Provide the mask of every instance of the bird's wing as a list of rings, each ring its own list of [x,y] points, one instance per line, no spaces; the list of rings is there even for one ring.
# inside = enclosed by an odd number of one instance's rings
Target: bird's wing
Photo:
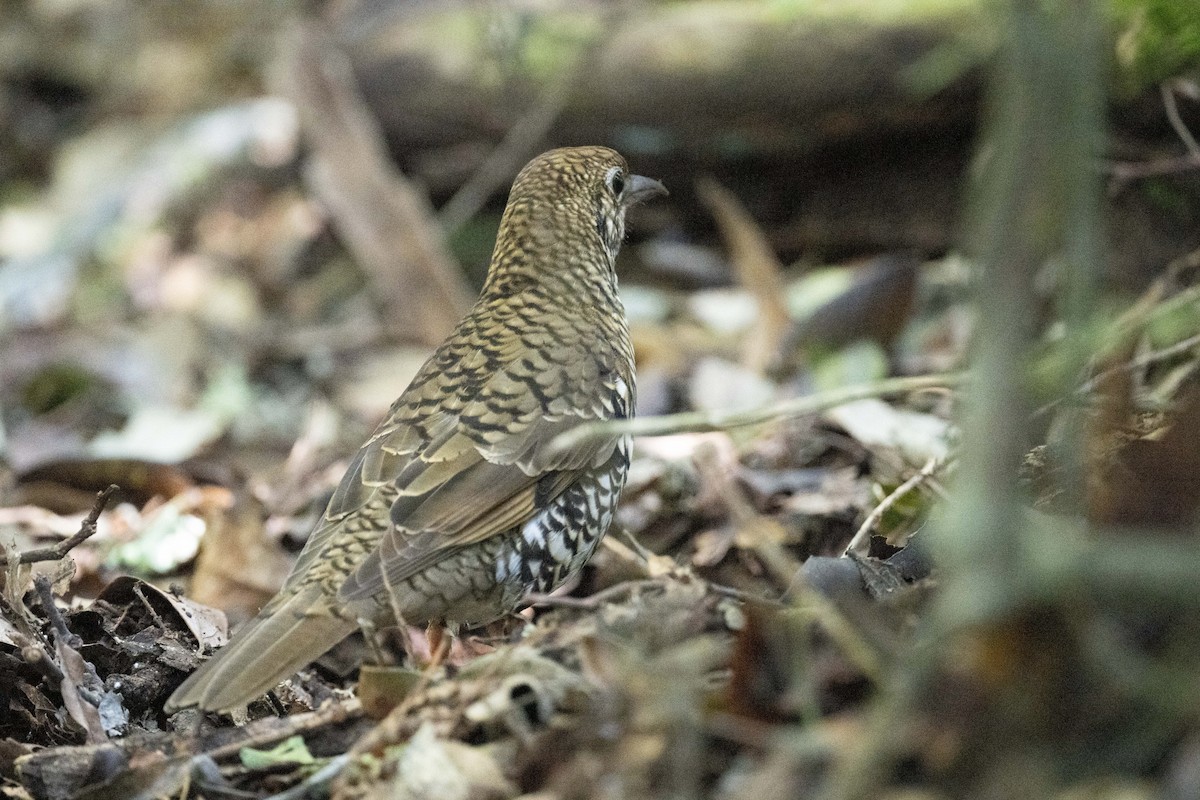
[[[611,457],[614,442],[602,442],[553,457],[544,457],[545,445],[557,435],[582,421],[580,417],[541,417],[518,434],[506,437],[501,451],[479,444],[456,429],[440,440],[410,451],[411,432],[402,427],[375,438],[356,459],[357,485],[371,494],[383,487],[394,499],[389,510],[392,524],[343,585],[338,596],[347,603],[366,598],[409,578],[459,549],[520,526],[577,479],[581,472]],[[350,490],[334,498],[345,502],[351,495]]]
[[[587,420],[626,416],[632,403],[632,374],[607,341],[554,342],[546,333],[528,333],[488,344],[497,359],[510,364],[534,352],[538,391],[489,362],[483,346],[435,354],[393,406],[388,418],[355,456],[288,580],[301,584],[307,572],[323,558],[327,544],[354,526],[385,528],[341,588],[340,598],[348,602],[382,592],[385,578],[395,584],[468,545],[522,525],[587,470],[610,459],[617,441],[598,441],[559,453],[547,446],[559,434]],[[472,388],[460,394],[444,392],[445,377]]]

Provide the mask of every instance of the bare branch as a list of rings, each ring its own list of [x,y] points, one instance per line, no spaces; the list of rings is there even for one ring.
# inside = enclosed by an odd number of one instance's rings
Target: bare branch
[[[111,484],[99,493],[91,510],[82,523],[77,533],[49,547],[33,549],[20,553],[19,563],[24,564],[57,560],[63,557],[71,550],[92,536],[97,532],[97,523],[100,515],[113,495],[120,489],[117,485]],[[0,568],[8,565],[8,558],[0,552]]]

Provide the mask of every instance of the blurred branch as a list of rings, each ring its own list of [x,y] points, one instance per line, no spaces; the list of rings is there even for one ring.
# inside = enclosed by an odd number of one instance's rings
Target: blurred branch
[[[978,265],[976,293],[979,316],[975,332],[971,390],[964,408],[963,443],[954,499],[932,529],[944,586],[933,615],[882,693],[865,737],[837,763],[823,796],[840,800],[863,800],[877,795],[896,758],[909,746],[912,721],[954,635],[977,625],[1001,630],[1020,608],[1048,597],[1061,597],[1100,566],[1115,567],[1122,563],[1101,558],[1108,550],[1085,551],[1086,540],[1069,539],[1058,528],[1083,525],[1068,519],[1050,531],[1035,531],[1019,490],[1019,469],[1030,442],[1032,395],[1027,378],[1038,327],[1036,276],[1049,262],[1060,266],[1059,306],[1067,331],[1055,392],[1065,394],[1077,381],[1096,342],[1086,336],[1093,321],[1096,278],[1101,270],[1096,162],[1102,128],[1101,26],[1098,11],[1090,2],[1049,4],[1034,0],[1008,0],[999,4],[1004,36],[991,82],[988,122],[979,150],[983,166],[974,192],[972,244]],[[1077,415],[1068,421],[1067,448],[1075,463],[1066,465],[1069,507],[1079,508],[1082,500],[1082,446]],[[1023,743],[1011,741],[997,759],[1018,751]]]
[[[1200,286],[1194,286],[1169,294],[1173,274],[1200,264],[1200,251],[1194,251],[1172,262],[1164,273],[1155,280],[1132,305],[1117,316],[1106,330],[1097,332],[1100,340],[1093,348],[1091,360],[1101,367],[1074,390],[1074,397],[1084,398],[1099,388],[1105,379],[1121,373],[1133,371],[1182,354],[1200,345],[1195,336],[1188,337],[1161,349],[1132,356],[1133,344],[1153,323],[1200,302]],[[1060,407],[1066,398],[1058,396],[1037,409],[1034,416],[1040,416]]]
[[[525,162],[536,153],[565,104],[574,76],[569,75],[549,88],[538,104],[516,122],[478,168],[436,214],[447,235],[451,235],[474,217],[493,193],[506,185]]]
[[[1182,155],[1136,163],[1119,162],[1109,166],[1109,172],[1114,180],[1109,194],[1117,194],[1131,181],[1164,175],[1169,175],[1200,168],[1200,145],[1181,117],[1175,95],[1176,91],[1195,97],[1193,85],[1180,80],[1161,84],[1159,88],[1166,115],[1173,130],[1184,145],[1187,152]]]
[[[446,235],[451,235],[472,218],[495,192],[508,185],[514,175],[543,145],[544,140],[576,89],[582,76],[595,66],[598,56],[620,22],[617,9],[607,9],[602,14],[599,33],[583,46],[573,62],[555,71],[553,81],[543,89],[537,103],[517,120],[466,183],[462,185],[438,212],[438,218]]]
[[[1080,390],[1081,393],[1088,393],[1094,390],[1102,383],[1105,378],[1122,371],[1132,371],[1146,367],[1160,361],[1167,360],[1194,350],[1200,346],[1200,334],[1196,334],[1161,349],[1148,351],[1138,355],[1126,362],[1107,369],[1099,373],[1084,383]]]
[[[1187,127],[1180,115],[1175,97],[1175,86],[1169,83],[1159,86],[1166,114],[1172,127],[1185,146],[1189,154],[1195,159],[1200,159],[1200,146],[1192,133]]]
[[[966,382],[963,374],[947,374],[893,378],[787,400],[757,409],[735,412],[688,412],[669,415],[583,423],[556,437],[550,445],[550,452],[556,453],[572,449],[588,441],[626,434],[637,436],[658,436],[688,432],[722,432],[730,429],[815,413],[850,401],[912,392],[953,388]]]
[[[1097,174],[1093,168],[1100,151],[1102,73],[1099,64],[1100,25],[1086,5],[1069,4],[1052,9],[1032,0],[1008,0],[1006,40],[993,83],[989,131],[983,150],[989,157],[976,189],[974,247],[978,261],[978,322],[972,371],[975,381],[965,413],[958,499],[937,529],[942,550],[940,557],[958,577],[947,585],[943,609],[968,616],[1019,601],[1019,584],[1011,579],[1029,568],[1018,534],[1022,524],[1018,471],[1031,442],[1029,428],[1033,399],[1025,378],[1037,329],[1036,275],[1051,260],[1059,262],[1059,308],[1067,329],[1055,394],[1063,394],[1077,382],[1095,344],[1087,335],[1093,313],[1096,277],[1100,272]],[[1082,467],[1067,464],[1067,490],[1078,508],[1082,498]],[[1082,454],[1081,442],[1066,447],[1075,459]]]
[[[314,189],[329,210],[360,265],[372,280],[374,291],[396,337],[432,345],[444,340],[471,304],[471,293],[445,244],[429,201],[396,168],[386,152],[378,125],[359,94],[348,59],[332,42],[322,23],[312,18],[300,22],[285,72],[288,92],[300,110],[302,129],[312,147],[308,175]]]

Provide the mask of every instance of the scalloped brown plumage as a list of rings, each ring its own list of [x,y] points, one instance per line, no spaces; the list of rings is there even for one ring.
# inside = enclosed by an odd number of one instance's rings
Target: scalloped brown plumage
[[[431,356],[354,459],[281,591],[228,644],[181,685],[166,704],[168,710],[192,706],[223,712],[248,703],[336,644],[364,621],[393,625],[396,609],[407,623],[474,625],[497,619],[512,610],[529,591],[550,591],[585,563],[609,524],[628,468],[629,439],[614,437],[557,454],[547,447],[557,434],[585,421],[632,416],[634,407],[634,359],[613,269],[628,206],[666,192],[659,182],[629,173],[624,157],[606,147],[554,149],[535,158],[516,176],[481,296],[450,337]]]

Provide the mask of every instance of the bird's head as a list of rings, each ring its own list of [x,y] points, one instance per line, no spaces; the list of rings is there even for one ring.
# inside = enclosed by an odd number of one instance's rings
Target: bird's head
[[[597,253],[605,255],[606,266],[610,269],[624,237],[626,209],[638,203],[668,193],[660,181],[630,173],[627,163],[619,153],[606,147],[589,146],[554,149],[535,157],[519,173],[513,185],[498,238],[496,255],[501,262],[508,256],[526,256],[553,252],[552,261],[560,265],[574,261],[576,256]],[[502,246],[509,248],[509,252],[502,252]]]

